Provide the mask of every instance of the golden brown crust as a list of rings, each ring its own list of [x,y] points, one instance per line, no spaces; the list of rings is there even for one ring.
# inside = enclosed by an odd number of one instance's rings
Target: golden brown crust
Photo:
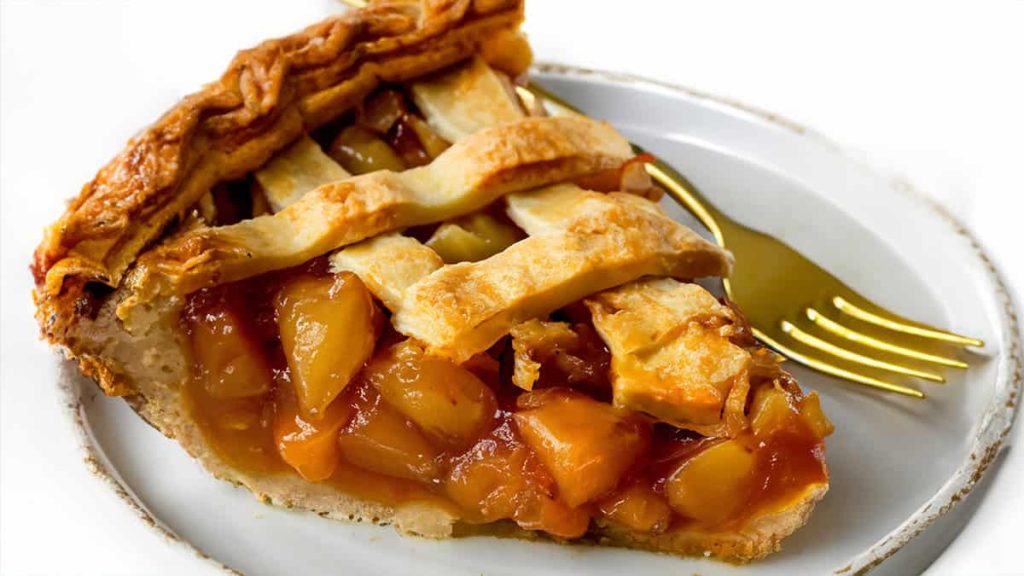
[[[336,252],[330,259],[332,268],[334,272],[347,271],[355,273],[378,300],[389,310],[394,312],[400,309],[405,291],[411,286],[429,274],[443,267],[444,263],[437,252],[413,238],[394,233],[378,236]]]
[[[398,173],[382,170],[319,186],[275,215],[249,219],[230,226],[196,229],[168,241],[141,256],[127,282],[143,303],[157,296],[182,295],[213,284],[228,282],[299,264],[327,252],[388,231],[450,219],[482,208],[505,194],[567,180],[621,165],[633,154],[627,142],[609,125],[583,118],[528,118],[482,130],[456,143],[428,165]]]
[[[327,183],[342,180],[352,176],[347,171],[322,151],[318,143],[308,136],[302,136],[294,143],[277,154],[260,169],[252,174],[259,184],[268,205],[268,209],[275,213],[296,202],[307,192]]]
[[[241,176],[263,164],[273,154],[301,135],[350,109],[382,81],[400,81],[446,67],[473,54],[500,31],[514,29],[522,18],[522,0],[391,0],[335,16],[288,37],[272,40],[238,54],[221,79],[184,99],[150,127],[129,141],[125,149],[97,174],[70,205],[61,219],[49,228],[33,260],[39,321],[46,337],[59,342],[74,320],[89,310],[87,285],[94,282],[116,287],[141,250],[181,216],[215,183]]]
[[[823,498],[828,489],[828,483],[810,484],[787,502],[773,507],[728,530],[714,532],[683,528],[657,534],[638,533],[610,522],[602,522],[597,531],[599,542],[632,548],[639,548],[679,555],[700,556],[710,556],[735,562],[747,562],[759,559],[781,550],[781,541],[806,523],[817,502]]]
[[[730,308],[718,302],[712,294],[698,284],[682,283],[670,278],[649,278],[591,296],[585,302],[591,312],[594,326],[611,352],[611,376],[614,404],[632,410],[645,413],[672,426],[689,429],[708,437],[734,436],[749,426],[744,414],[749,386],[750,353],[729,340],[735,333],[736,316]],[[736,393],[739,405],[730,410],[727,400]]]
[[[731,262],[726,252],[663,214],[654,203],[623,193],[600,194],[564,184],[509,196],[509,216],[531,236],[480,262],[446,265],[409,287],[392,321],[397,330],[426,344],[432,354],[448,357],[459,363],[486,349],[521,322],[540,317],[587,296],[647,275],[687,278],[727,275]]]

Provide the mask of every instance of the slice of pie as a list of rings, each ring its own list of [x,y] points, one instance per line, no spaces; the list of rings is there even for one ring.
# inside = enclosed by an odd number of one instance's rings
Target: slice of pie
[[[815,394],[804,394],[771,353],[756,344],[741,314],[691,280],[728,274],[731,256],[665,215],[652,198],[659,196],[625,139],[607,124],[580,116],[554,116],[516,96],[532,55],[518,27],[524,9],[518,0],[406,0],[375,3],[239,54],[221,79],[188,97],[139,135],[87,185],[46,235],[34,258],[38,319],[46,338],[66,351],[108,394],[119,396],[220,478],[244,486],[265,501],[333,517],[393,524],[402,532],[434,537],[473,534],[537,535],[744,561],[769,554],[804,521],[828,487],[823,438],[832,431]]]

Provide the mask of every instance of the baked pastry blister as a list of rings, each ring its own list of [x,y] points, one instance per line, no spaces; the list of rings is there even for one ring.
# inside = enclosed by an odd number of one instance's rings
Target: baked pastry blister
[[[325,516],[392,524],[402,532],[432,537],[487,533],[577,540],[744,561],[770,554],[804,522],[829,485],[823,439],[832,431],[814,393],[804,394],[772,353],[756,344],[741,313],[691,280],[729,274],[730,255],[661,212],[654,189],[628,142],[608,124],[577,115],[553,116],[518,99],[513,83],[523,81],[532,56],[518,26],[523,14],[520,0],[388,2],[333,17],[304,31],[242,52],[221,79],[186,99],[137,137],[87,185],[47,233],[35,256],[37,315],[45,337],[65,350],[110,395],[123,396],[142,417],[180,444],[217,477],[243,486],[270,503],[309,510]]]

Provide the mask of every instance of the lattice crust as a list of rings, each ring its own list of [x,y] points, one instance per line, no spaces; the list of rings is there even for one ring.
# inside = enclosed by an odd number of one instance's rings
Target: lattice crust
[[[392,312],[396,329],[429,344],[432,352],[462,361],[488,347],[522,321],[543,316],[580,298],[649,274],[689,278],[727,273],[729,262],[722,251],[666,217],[653,202],[625,194],[603,195],[584,191],[573,185],[560,185],[529,193],[508,196],[508,215],[531,237],[484,261],[443,267],[435,252],[413,239],[393,236],[374,239],[342,250],[332,258],[333,269],[354,271]],[[412,88],[420,107],[432,127],[447,127],[447,137],[458,140],[494,124],[511,121],[523,114],[512,100],[496,74],[478,59]],[[722,380],[710,395],[679,402],[673,411],[653,412],[657,416],[700,425],[705,429],[718,422],[724,398],[730,391],[732,380]],[[690,301],[704,305],[708,315],[722,308],[705,290],[694,286],[704,296]],[[636,402],[644,393],[624,385],[621,394],[623,404]],[[684,357],[704,344],[691,338],[681,352]],[[693,379],[694,389],[677,393],[699,396],[704,381]],[[628,362],[631,351],[612,347],[620,362]],[[618,326],[607,325],[605,340],[618,338]],[[639,293],[655,290],[641,283]],[[686,419],[688,409],[699,419]]]
[[[404,302],[405,294],[409,287],[444,266],[444,263],[435,251],[413,238],[394,233],[382,235],[341,250],[331,257],[332,271],[350,271],[357,274],[371,292],[392,312],[399,312]]]
[[[527,118],[474,133],[451,147],[427,166],[400,172],[380,171],[321,186],[280,212],[227,226],[198,229],[181,235],[141,256],[128,283],[144,302],[159,295],[181,295],[212,284],[228,282],[303,263],[330,250],[400,228],[446,220],[482,208],[501,196],[618,167],[633,155],[628,143],[609,125],[582,118]]]
[[[385,236],[342,250],[332,258],[333,269],[354,271],[392,312],[396,329],[429,345],[433,353],[462,361],[486,349],[520,322],[543,316],[584,297],[646,275],[671,276],[682,278],[721,275],[728,272],[729,261],[721,250],[664,215],[652,204],[646,209],[638,208],[634,196],[588,192],[568,184],[508,197],[509,214],[515,221],[530,220],[530,237],[483,261],[442,266],[435,252],[412,238]],[[560,209],[565,204],[576,207],[572,212]]]
[[[169,223],[183,216],[217,182],[240,177],[259,167],[273,155],[301,135],[329,121],[360,103],[380,82],[400,82],[441,69],[477,53],[491,55],[502,65],[519,67],[512,74],[522,73],[529,64],[528,46],[514,32],[523,15],[521,0],[388,0],[362,10],[346,12],[294,34],[239,53],[223,77],[183,101],[140,134],[84,188],[59,221],[49,228],[33,262],[41,327],[48,338],[60,340],[88,305],[86,285],[95,281],[116,287],[141,250],[163,232]]]
[[[534,210],[530,214],[535,221],[543,220],[548,225],[527,230],[530,237],[481,262],[446,265],[408,288],[392,321],[398,330],[427,344],[432,352],[461,362],[489,347],[518,323],[546,315],[586,296],[648,275],[690,278],[728,274],[729,261],[722,251],[677,222],[652,210],[637,208],[632,196],[619,193],[600,194],[581,190],[571,185],[562,185],[508,198],[510,218],[519,223],[522,210],[520,198],[528,197]],[[568,197],[574,211],[555,210],[544,214],[545,197]]]
[[[322,185],[345,179],[352,176],[320,149],[320,145],[307,136],[303,136],[295,143],[277,155],[261,169],[255,172],[254,176],[261,186],[263,193],[273,212],[278,212],[300,200],[306,193]]]
[[[410,91],[429,125],[453,142],[457,142],[472,134],[499,124],[520,120],[525,116],[522,110],[494,71],[477,57],[468,63],[430,78],[417,81],[411,85]],[[412,238],[391,234],[362,242],[339,251],[331,257],[332,267],[335,271],[347,270],[356,273],[373,293],[392,313],[400,310],[406,289],[444,265],[434,250]],[[449,222],[442,225],[437,232],[457,225]],[[456,99],[450,94],[459,94]]]
[[[729,341],[735,332],[735,314],[699,285],[681,283],[672,279],[662,278],[639,281],[589,297],[585,303],[591,311],[594,325],[612,353],[612,375],[613,399],[616,405],[647,413],[675,426],[695,430],[706,436],[719,437],[745,428],[744,412],[749,384],[750,353]]]
[[[431,127],[447,140],[454,142],[484,128],[514,121],[524,116],[519,104],[511,98],[504,82],[481,58],[476,57],[468,64],[429,80],[416,82],[411,85],[410,92],[414,101]]]

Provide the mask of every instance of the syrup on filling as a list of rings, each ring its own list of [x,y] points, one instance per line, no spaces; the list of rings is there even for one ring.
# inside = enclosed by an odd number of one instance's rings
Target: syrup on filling
[[[469,216],[378,237],[306,264],[189,294],[180,320],[192,346],[193,375],[186,388],[186,401],[211,446],[231,465],[261,473],[297,473],[307,481],[329,483],[348,493],[394,505],[425,501],[443,507],[468,524],[505,520],[564,539],[582,536],[593,520],[641,533],[660,533],[682,526],[721,530],[799,496],[807,486],[826,481],[823,438],[832,431],[814,393],[804,395],[771,353],[757,345],[741,316],[696,285],[665,278],[641,280],[591,295],[545,316],[520,323],[486,350],[455,358],[430,354],[427,345],[396,332],[390,318],[400,313],[407,284],[447,264],[484,261],[527,237],[533,227],[552,224],[561,188],[533,207],[527,197],[507,200],[514,218],[507,216],[505,199]],[[428,123],[432,106],[444,107],[450,90],[442,78],[430,86],[381,88],[353,115],[295,144],[245,180],[219,186],[197,207],[198,217],[212,225],[228,224],[282,209],[320,184],[381,169],[398,171],[428,164],[466,131],[524,113],[517,100],[487,109],[488,118]],[[629,190],[650,198],[651,184],[637,174],[638,162],[628,161],[622,168],[578,183],[591,190]]]

